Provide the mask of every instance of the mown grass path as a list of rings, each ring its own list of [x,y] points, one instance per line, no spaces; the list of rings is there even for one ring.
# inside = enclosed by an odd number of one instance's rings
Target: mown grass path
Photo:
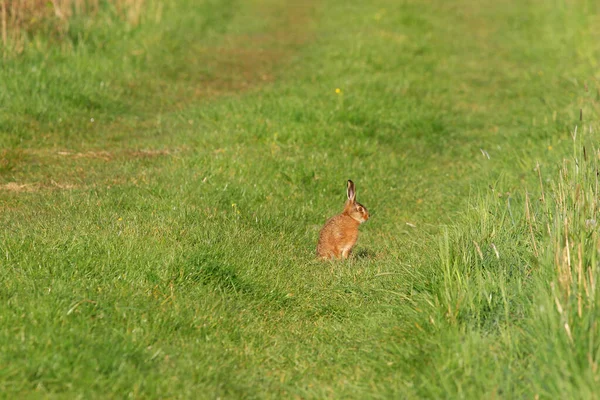
[[[503,311],[490,308],[484,319],[451,320],[455,312],[442,307],[444,226],[464,223],[470,200],[493,190],[495,196],[537,185],[536,162],[547,172],[564,153],[581,108],[587,122],[597,117],[598,8],[591,2],[563,3],[470,1],[341,1],[305,2],[297,6],[275,0],[180,2],[165,10],[160,23],[148,21],[136,30],[95,31],[71,51],[32,51],[2,64],[0,82],[0,301],[0,392],[7,396],[177,398],[405,398],[553,396],[535,389],[531,355],[518,345],[518,326],[502,325]],[[320,263],[313,258],[318,230],[325,219],[342,208],[346,178],[356,182],[359,199],[373,215],[364,227],[353,259],[345,263]],[[527,247],[498,242],[500,254],[527,253]],[[514,334],[514,353],[498,342]],[[515,308],[530,301],[528,294],[518,294]]]

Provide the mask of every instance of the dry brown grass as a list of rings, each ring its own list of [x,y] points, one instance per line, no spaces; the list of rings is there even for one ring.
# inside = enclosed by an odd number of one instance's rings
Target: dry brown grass
[[[87,15],[92,16],[96,15],[100,8],[100,0],[0,0],[1,35],[2,45],[5,55],[8,48],[18,53],[22,52],[26,37],[42,32],[59,38],[63,36],[69,26],[69,21],[75,16]],[[138,24],[144,9],[144,0],[107,0],[121,18],[128,23],[134,25]]]

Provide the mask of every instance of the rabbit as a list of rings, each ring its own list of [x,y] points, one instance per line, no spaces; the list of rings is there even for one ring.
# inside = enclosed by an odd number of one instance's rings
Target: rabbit
[[[348,200],[346,201],[344,211],[340,214],[329,219],[321,230],[319,236],[317,247],[317,257],[324,259],[338,258],[347,259],[358,238],[358,226],[369,219],[369,214],[366,208],[355,200],[356,195],[354,182],[347,180],[347,194]]]

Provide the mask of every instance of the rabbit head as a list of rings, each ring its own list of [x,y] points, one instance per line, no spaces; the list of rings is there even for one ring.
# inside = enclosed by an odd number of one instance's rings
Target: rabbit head
[[[363,223],[369,219],[369,214],[367,209],[363,205],[359,203],[355,200],[356,196],[356,192],[354,183],[350,180],[348,180],[347,185],[347,195],[348,199],[345,205],[344,211],[343,213],[348,215],[359,223]]]

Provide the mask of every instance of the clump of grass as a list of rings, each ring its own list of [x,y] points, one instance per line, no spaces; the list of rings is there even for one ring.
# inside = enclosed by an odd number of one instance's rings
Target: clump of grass
[[[140,21],[141,16],[145,9],[145,0],[109,0],[105,2],[94,0],[0,0],[1,38],[6,55],[8,50],[18,53],[22,53],[29,38],[42,34],[50,39],[59,40],[65,37],[74,18],[85,17],[94,18],[104,7],[127,23],[136,26]]]

